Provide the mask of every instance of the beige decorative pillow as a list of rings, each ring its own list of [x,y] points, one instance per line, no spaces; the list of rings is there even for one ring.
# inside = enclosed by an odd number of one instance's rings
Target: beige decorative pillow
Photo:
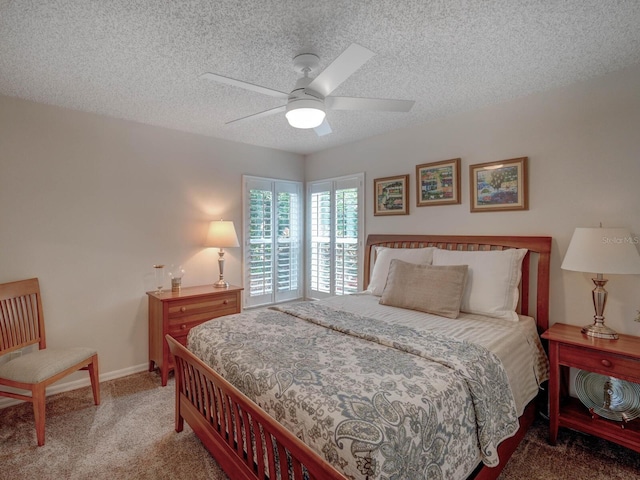
[[[391,259],[387,281],[379,303],[386,305],[426,312],[450,318],[458,318],[467,276],[467,265],[438,266],[408,263],[397,259]]]

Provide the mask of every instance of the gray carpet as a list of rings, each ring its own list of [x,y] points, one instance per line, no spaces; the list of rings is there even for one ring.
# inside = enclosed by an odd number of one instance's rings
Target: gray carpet
[[[153,373],[140,373],[101,384],[102,404],[94,407],[90,387],[51,396],[47,401],[46,444],[42,447],[36,447],[31,404],[20,404],[0,410],[0,480],[41,479],[154,479],[224,480],[228,479],[188,427],[181,434],[174,431],[174,387],[172,378],[167,387],[161,387],[159,376]],[[599,439],[562,429],[557,446],[553,447],[546,442],[547,429],[544,420],[538,420],[529,432],[501,475],[500,480],[540,479],[602,480],[607,479],[640,479],[640,454]]]

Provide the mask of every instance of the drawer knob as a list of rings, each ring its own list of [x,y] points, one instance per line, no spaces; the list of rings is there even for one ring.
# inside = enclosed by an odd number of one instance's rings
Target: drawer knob
[[[610,361],[606,359],[602,359],[601,362],[602,365],[606,367],[611,367],[611,365],[612,365]]]
[[[185,308],[184,306],[180,308],[181,313],[182,312],[186,312],[187,308],[186,310],[186,306]]]
[[[229,303],[229,301],[228,300],[224,300],[223,303],[224,305],[225,303],[225,305]]]
[[[179,327],[183,330],[187,329],[186,328],[186,324],[183,324]]]

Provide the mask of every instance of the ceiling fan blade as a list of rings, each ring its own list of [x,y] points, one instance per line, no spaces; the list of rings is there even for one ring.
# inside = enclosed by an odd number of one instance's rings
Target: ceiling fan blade
[[[204,73],[199,77],[230,85],[274,97],[284,99],[288,98],[289,94],[284,92],[279,91],[265,87],[227,77],[212,73]]]
[[[262,118],[286,111],[286,105],[277,107],[273,108],[257,113],[253,114],[233,120],[225,123],[225,124],[229,124],[243,121],[248,120],[252,120]]]
[[[376,54],[360,45],[353,43],[343,52],[312,81],[306,88],[319,93],[325,97],[327,96],[371,58]]]
[[[354,110],[377,111],[406,112],[410,111],[416,101],[408,100],[382,99],[347,97],[327,97],[325,100],[325,107],[336,110]]]
[[[325,118],[322,124],[315,128],[314,130],[319,137],[322,136],[332,133],[332,130],[329,124]]]

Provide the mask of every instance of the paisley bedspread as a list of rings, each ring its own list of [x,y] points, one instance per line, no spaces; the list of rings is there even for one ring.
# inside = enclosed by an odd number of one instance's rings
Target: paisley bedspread
[[[507,376],[498,357],[483,347],[429,332],[335,309],[320,302],[302,302],[229,316],[204,323],[189,332],[188,348],[281,423],[342,471],[348,478],[401,480],[424,479],[465,479],[481,461],[490,466],[498,464],[497,445],[518,429],[517,413]]]

